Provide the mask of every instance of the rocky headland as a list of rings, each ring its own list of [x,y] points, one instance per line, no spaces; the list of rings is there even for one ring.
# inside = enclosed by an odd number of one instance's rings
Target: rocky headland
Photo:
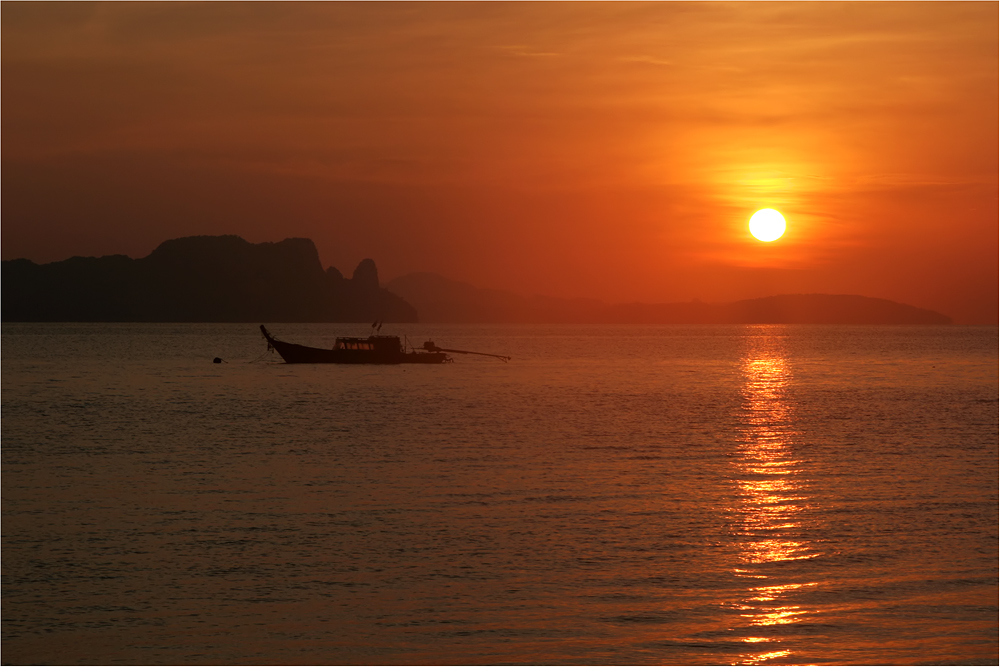
[[[292,238],[274,243],[251,244],[236,235],[185,237],[164,242],[145,258],[133,259],[126,256],[78,257],[42,265],[21,258],[2,262],[2,320],[9,321],[278,322],[415,322],[417,311],[403,299],[380,287],[376,265],[370,258],[362,261],[349,279],[334,267],[323,269],[315,244],[310,239]]]

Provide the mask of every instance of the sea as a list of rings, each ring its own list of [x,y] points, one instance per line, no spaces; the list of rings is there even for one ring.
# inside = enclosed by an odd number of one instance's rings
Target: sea
[[[998,664],[998,329],[994,326],[694,326],[384,325],[409,343],[509,355],[511,362],[462,354],[446,365],[355,366],[283,364],[252,324],[3,324],[2,329],[2,660],[4,664],[131,665],[426,665],[561,665]],[[268,324],[286,341],[329,347],[338,335],[368,335],[368,324]]]

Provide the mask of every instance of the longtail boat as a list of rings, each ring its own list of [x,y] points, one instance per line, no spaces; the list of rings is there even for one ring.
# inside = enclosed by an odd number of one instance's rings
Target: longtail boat
[[[440,364],[454,361],[447,353],[472,354],[497,358],[505,362],[510,360],[509,356],[440,348],[431,341],[425,342],[421,349],[412,349],[408,351],[398,336],[385,336],[373,334],[367,337],[338,337],[332,349],[312,347],[286,342],[276,338],[263,326],[259,328],[267,342],[269,351],[274,350],[288,363],[382,364]]]

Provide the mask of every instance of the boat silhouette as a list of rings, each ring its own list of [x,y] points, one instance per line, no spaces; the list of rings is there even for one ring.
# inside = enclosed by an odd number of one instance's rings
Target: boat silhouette
[[[338,337],[332,349],[311,347],[283,341],[274,337],[263,324],[259,327],[267,342],[269,351],[274,350],[288,363],[379,364],[436,364],[453,362],[448,353],[469,354],[492,357],[506,362],[510,360],[509,356],[453,349],[440,348],[432,341],[425,342],[421,348],[408,350],[398,336],[380,335],[373,334],[367,337]]]

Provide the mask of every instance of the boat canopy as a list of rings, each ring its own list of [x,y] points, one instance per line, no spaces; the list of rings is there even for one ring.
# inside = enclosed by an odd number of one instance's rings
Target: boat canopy
[[[402,349],[399,337],[395,336],[373,336],[364,338],[350,337],[341,337],[336,339],[334,349],[339,350],[355,350],[387,352],[398,352]]]

